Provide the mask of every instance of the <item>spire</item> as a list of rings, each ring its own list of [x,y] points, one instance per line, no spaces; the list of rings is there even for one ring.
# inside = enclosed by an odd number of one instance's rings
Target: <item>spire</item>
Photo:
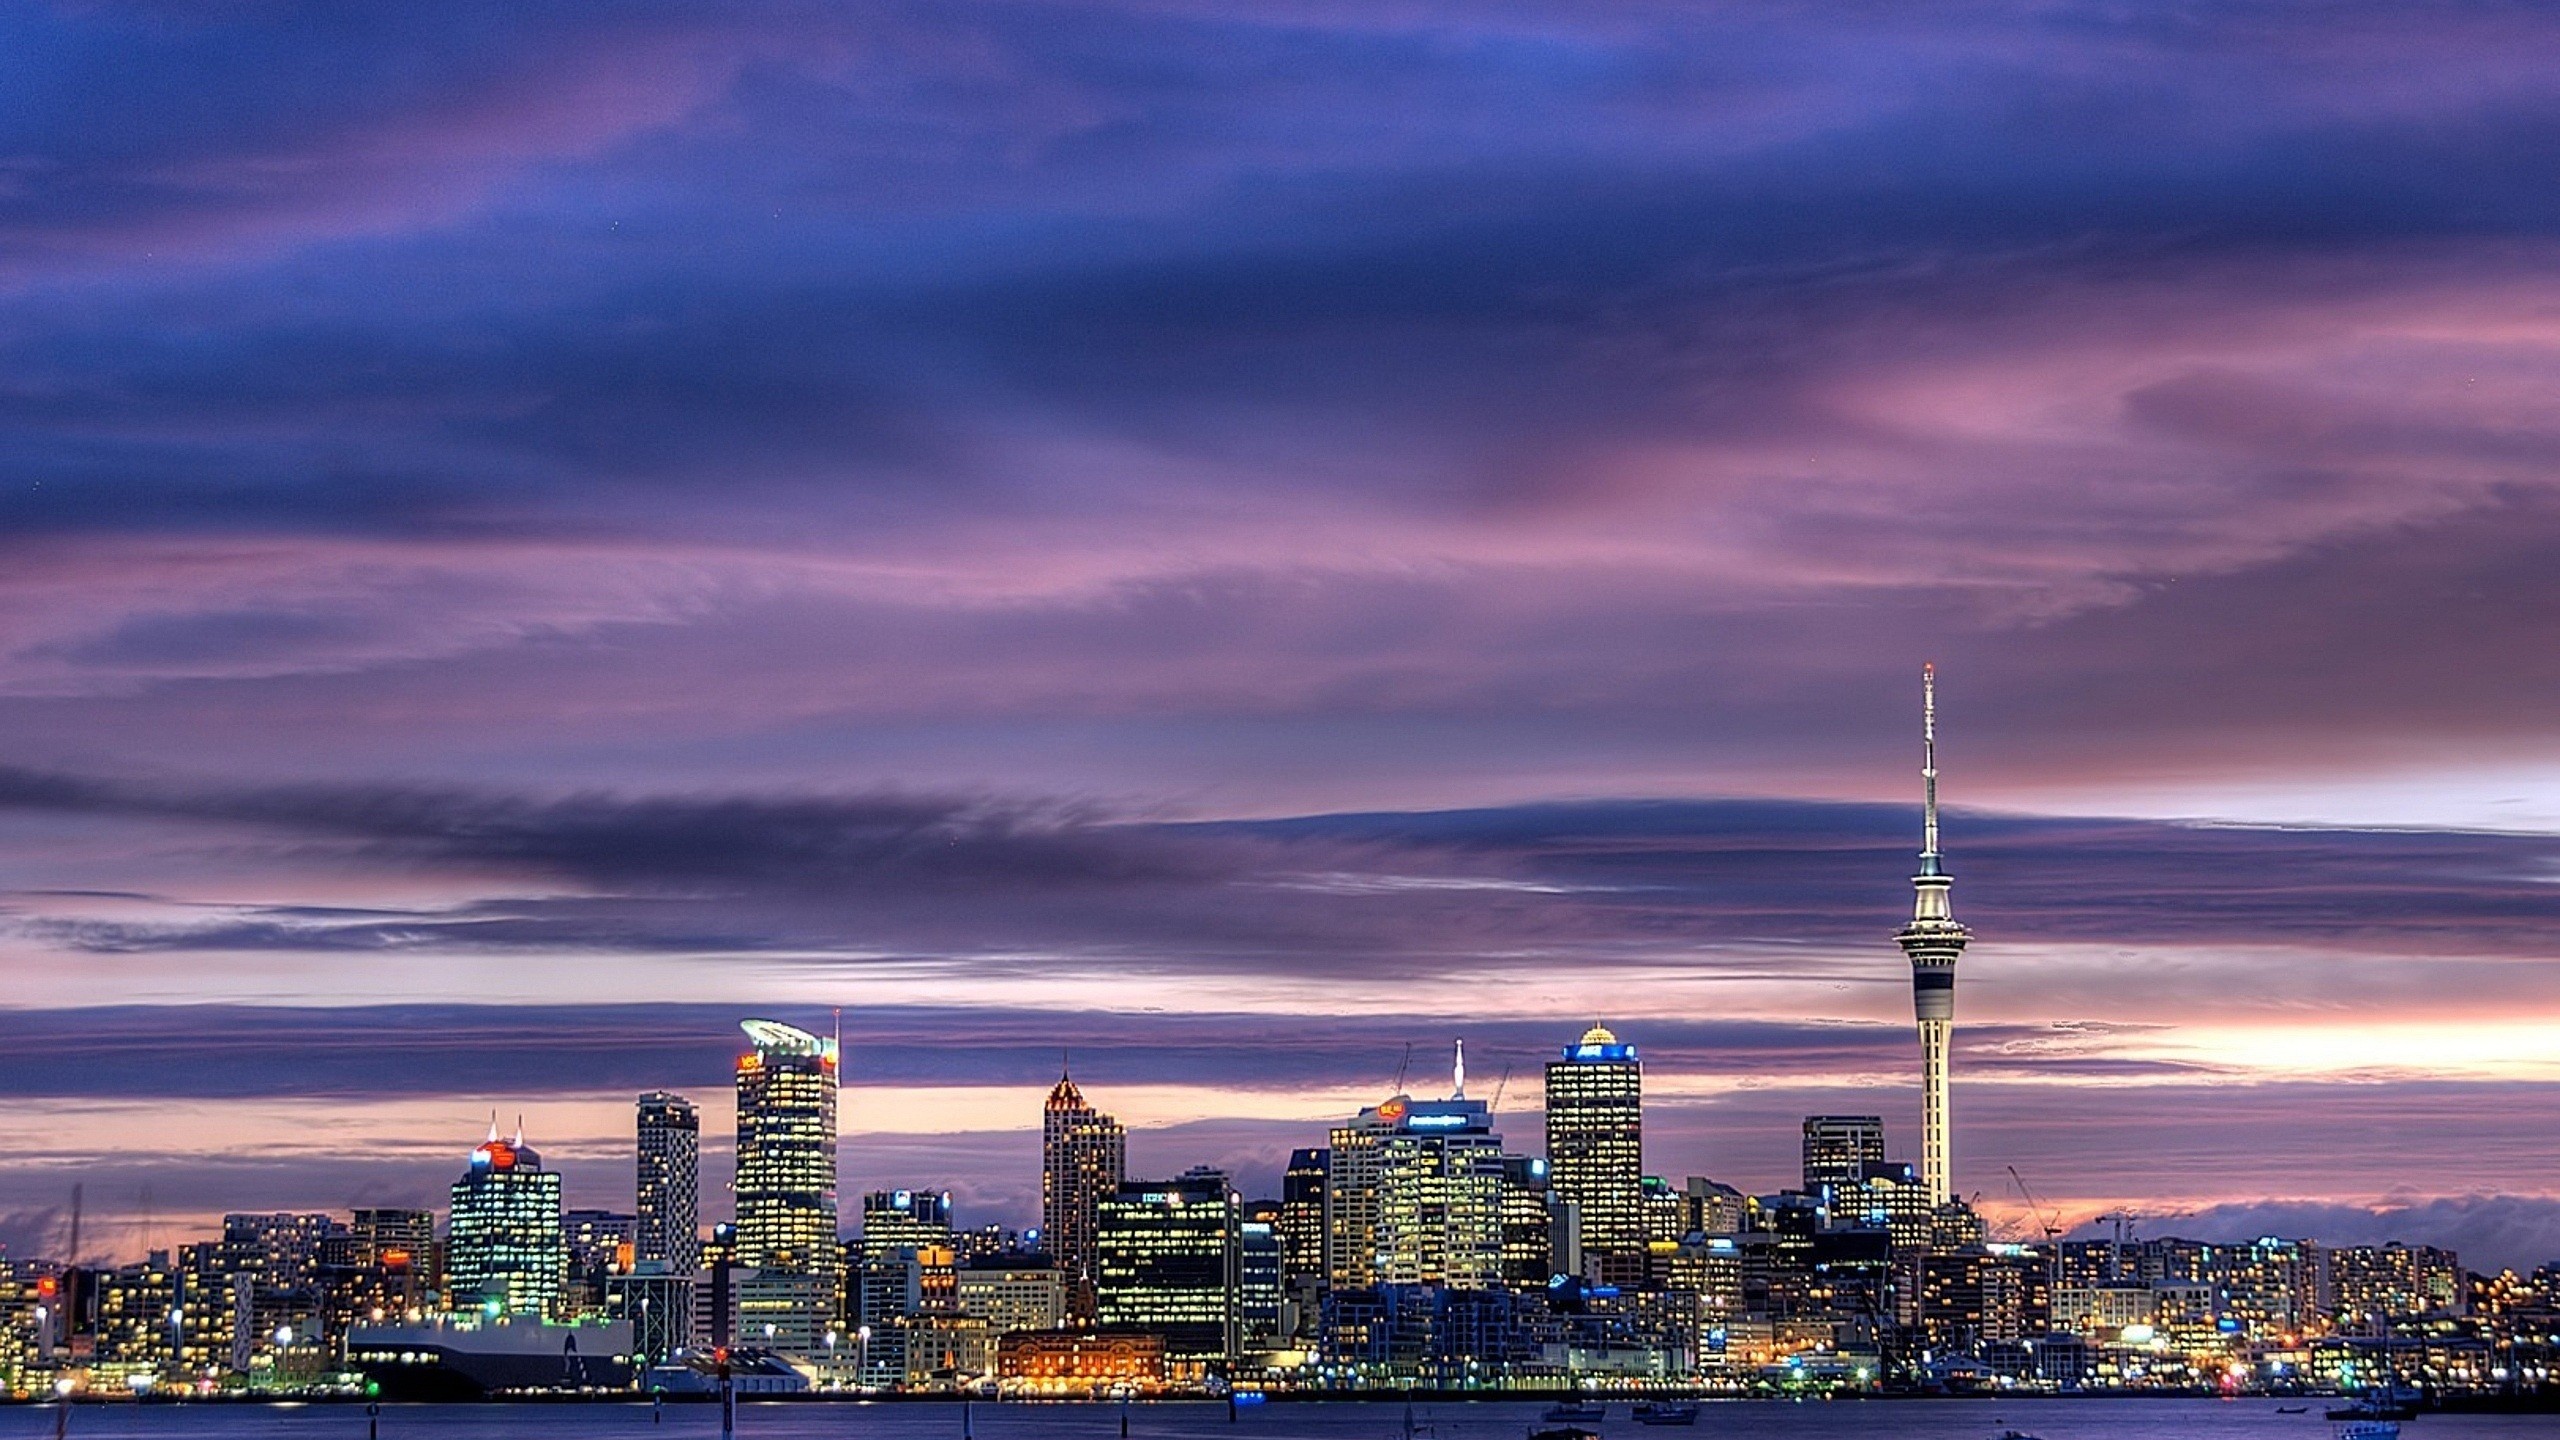
[[[524,1125],[523,1116],[519,1114],[516,1125],[515,1135],[512,1143],[514,1147],[520,1149],[524,1147]]]
[[[1921,854],[1923,875],[1940,874],[1937,784],[1937,772],[1934,760],[1934,663],[1924,664],[1924,763],[1922,773],[1924,781],[1924,845]]]
[[[500,1135],[498,1115],[493,1107],[485,1143],[494,1144],[500,1140]]]
[[[1465,1099],[1464,1090],[1466,1072],[1463,1043],[1463,1038],[1456,1040],[1453,1067],[1453,1087],[1450,1099]]]

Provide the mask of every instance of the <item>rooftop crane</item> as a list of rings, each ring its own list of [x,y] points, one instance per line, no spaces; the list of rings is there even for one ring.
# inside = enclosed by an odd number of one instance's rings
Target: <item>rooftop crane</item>
[[[2039,1225],[2048,1244],[2058,1238],[2064,1231],[2059,1210],[2041,1204],[2014,1165],[2009,1165],[2006,1170],[2027,1206],[2031,1218]]]

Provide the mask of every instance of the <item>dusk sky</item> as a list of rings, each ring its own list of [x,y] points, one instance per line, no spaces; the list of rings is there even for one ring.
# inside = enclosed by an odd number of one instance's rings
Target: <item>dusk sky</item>
[[[2077,1220],[2130,1203],[2151,1233],[2433,1239],[2483,1267],[2560,1258],[2560,34],[2543,4],[1692,4],[1642,0],[935,0],[922,4],[0,4],[0,1242],[55,1254],[76,1183],[99,1256],[187,1239],[222,1210],[437,1203],[495,1110],[566,1173],[569,1204],[628,1206],[632,1092],[676,1088],[704,1106],[709,1209],[722,1210],[738,1017],[845,1025],[843,1190],[949,1186],[965,1223],[1036,1219],[1038,1102],[1065,1050],[1146,1175],[1224,1163],[1252,1190],[1397,1077],[1436,1094],[1456,1038],[1515,1146],[1539,1145],[1538,1065],[1599,1017],[1647,1056],[1647,1170],[1767,1191],[1791,1182],[1803,1113],[1882,1111],[1895,1153],[1917,1158],[1917,1060],[1900,926],[1918,842],[1919,668],[1937,662],[1954,907],[1976,932],[1959,991],[1954,1178],[2011,1235],[2026,1225],[2007,1166]]]

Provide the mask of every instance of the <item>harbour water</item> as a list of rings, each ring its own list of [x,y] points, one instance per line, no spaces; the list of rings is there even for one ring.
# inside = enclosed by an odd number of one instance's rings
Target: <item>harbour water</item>
[[[2011,1430],[2055,1440],[2323,1440],[2332,1433],[2315,1400],[2305,1414],[2280,1414],[2274,1400],[2182,1400],[1710,1401],[1695,1429],[1641,1427],[1618,1404],[1600,1429],[1606,1440],[1758,1440],[1991,1440]],[[74,1407],[65,1433],[80,1440],[135,1440],[203,1436],[229,1440],[360,1440],[378,1422],[380,1440],[487,1440],[535,1434],[567,1440],[713,1440],[720,1434],[717,1406],[625,1404],[420,1406],[384,1405],[377,1420],[361,1406],[91,1405]],[[1165,1403],[1129,1407],[1129,1440],[1406,1440],[1406,1408],[1393,1403],[1293,1403],[1244,1408],[1231,1425],[1223,1404]],[[958,1404],[762,1403],[739,1406],[738,1440],[962,1440],[963,1418]],[[974,1440],[1119,1440],[1123,1411],[1116,1405],[982,1404],[971,1406],[967,1424]],[[1417,1404],[1413,1409],[1415,1440],[1521,1440],[1539,1419],[1540,1403]],[[2554,1416],[2431,1415],[2408,1424],[2408,1440],[2501,1440],[2560,1433]],[[58,1420],[51,1406],[0,1408],[0,1437],[51,1437]]]

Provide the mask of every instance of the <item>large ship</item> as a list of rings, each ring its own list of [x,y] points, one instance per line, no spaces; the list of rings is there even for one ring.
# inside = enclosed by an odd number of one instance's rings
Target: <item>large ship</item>
[[[628,1390],[634,1378],[632,1325],[624,1320],[559,1326],[528,1317],[484,1320],[464,1318],[354,1326],[348,1337],[348,1363],[378,1385],[386,1399],[435,1401],[479,1399],[513,1392]]]

